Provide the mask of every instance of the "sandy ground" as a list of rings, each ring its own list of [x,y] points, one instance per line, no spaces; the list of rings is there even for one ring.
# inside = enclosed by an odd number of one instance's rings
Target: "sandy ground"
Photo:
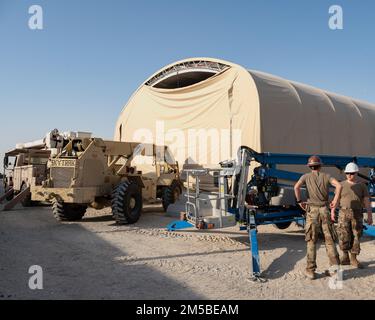
[[[248,282],[250,258],[247,235],[234,228],[225,229],[220,232],[187,230],[178,232],[167,232],[164,227],[173,219],[165,217],[158,207],[148,207],[139,223],[131,226],[116,226],[106,211],[97,212],[91,211],[80,223],[58,223],[52,216],[50,208],[17,209],[0,215],[0,299],[186,299],[362,299],[373,298],[375,293],[375,241],[365,237],[361,257],[366,266],[362,271],[345,267],[343,289],[330,289],[329,278],[321,274],[316,281],[308,281],[303,274],[305,263],[305,246],[303,232],[295,225],[284,231],[280,231],[271,226],[259,227],[259,241],[262,271],[268,280],[265,284]],[[32,265],[40,265],[44,272],[44,290],[31,291],[28,287],[28,268]],[[323,273],[328,264],[325,249],[322,245],[318,253],[318,272]]]
[[[140,222],[131,226],[117,226],[111,218],[108,210],[96,211],[90,209],[84,219],[77,223],[59,223],[53,218],[50,207],[41,207],[26,209],[19,207],[10,212],[0,212],[0,299],[373,299],[375,295],[375,240],[364,237],[361,258],[367,268],[360,270],[345,267],[342,289],[330,289],[330,279],[323,274],[328,265],[324,244],[320,248],[318,254],[318,266],[319,278],[313,281],[307,280],[303,274],[306,252],[303,232],[298,226],[292,226],[284,232],[270,226],[259,227],[259,242],[262,272],[268,280],[265,284],[249,282],[250,257],[247,233],[234,228],[223,229],[219,232],[210,230],[203,232],[188,230],[177,232],[167,232],[165,226],[174,219],[164,216],[160,206],[146,206]],[[44,290],[30,290],[28,286],[29,277],[28,270],[31,265],[41,265],[44,273]]]

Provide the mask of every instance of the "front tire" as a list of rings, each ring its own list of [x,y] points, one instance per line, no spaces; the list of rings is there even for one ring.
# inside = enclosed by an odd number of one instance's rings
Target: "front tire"
[[[114,191],[112,195],[112,213],[114,218],[118,224],[132,224],[137,222],[140,218],[143,205],[143,201],[141,188],[135,183],[126,181],[118,185]]]
[[[85,214],[87,207],[88,206],[75,204],[70,204],[55,200],[53,202],[52,208],[54,216],[58,221],[77,221],[82,219]]]
[[[164,188],[163,193],[162,200],[164,211],[167,211],[168,206],[176,202],[182,193],[182,190],[180,182],[176,180],[173,180],[170,186]]]

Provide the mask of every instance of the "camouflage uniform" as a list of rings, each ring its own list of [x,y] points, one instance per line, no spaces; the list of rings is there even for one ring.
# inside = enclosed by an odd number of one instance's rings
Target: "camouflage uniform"
[[[316,245],[319,234],[322,230],[324,236],[327,255],[328,255],[331,267],[339,265],[339,259],[335,244],[336,237],[333,225],[330,218],[330,212],[328,207],[329,193],[329,186],[333,178],[328,174],[320,172],[312,172],[302,176],[300,180],[301,183],[306,185],[309,196],[307,208],[305,232],[305,239],[307,243],[307,270],[314,272],[317,268],[316,261]]]
[[[354,254],[359,255],[360,251],[360,238],[362,237],[363,229],[363,214],[362,210],[341,209],[339,214],[338,227],[339,241],[340,249],[343,251],[349,251]]]
[[[353,254],[359,255],[360,251],[360,241],[363,231],[363,201],[365,197],[369,197],[369,193],[365,184],[359,183],[350,184],[347,180],[341,183],[343,187],[340,198],[340,209],[338,223],[339,244],[342,251],[349,251]]]

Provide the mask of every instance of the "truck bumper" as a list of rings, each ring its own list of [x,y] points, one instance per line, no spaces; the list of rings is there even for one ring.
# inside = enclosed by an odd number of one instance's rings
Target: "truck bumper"
[[[98,194],[98,189],[94,187],[78,188],[47,188],[39,186],[31,186],[31,200],[41,202],[50,202],[54,199],[67,203],[88,204],[94,202]]]

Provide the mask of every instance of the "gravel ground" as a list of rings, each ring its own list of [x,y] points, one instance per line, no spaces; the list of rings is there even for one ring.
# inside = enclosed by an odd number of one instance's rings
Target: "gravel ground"
[[[345,267],[342,288],[330,289],[330,279],[323,274],[328,264],[323,244],[318,251],[318,266],[319,278],[314,281],[307,280],[303,274],[306,252],[303,231],[295,225],[282,232],[272,226],[259,227],[259,240],[261,265],[264,276],[268,281],[264,283],[249,282],[250,258],[248,238],[246,232],[241,232],[236,228],[228,228],[218,231],[209,230],[202,232],[191,230],[176,232],[167,232],[164,227],[173,219],[166,217],[158,205],[146,206],[139,223],[129,226],[117,226],[111,218],[108,210],[96,211],[90,209],[84,219],[77,223],[59,223],[53,218],[50,207],[23,208],[18,206],[14,211],[0,213],[0,299],[366,299],[375,297],[375,241],[370,238],[363,238],[363,251],[360,257],[366,267],[363,271]],[[43,269],[43,290],[31,290],[28,286],[29,276],[28,270],[31,265],[40,265]]]

